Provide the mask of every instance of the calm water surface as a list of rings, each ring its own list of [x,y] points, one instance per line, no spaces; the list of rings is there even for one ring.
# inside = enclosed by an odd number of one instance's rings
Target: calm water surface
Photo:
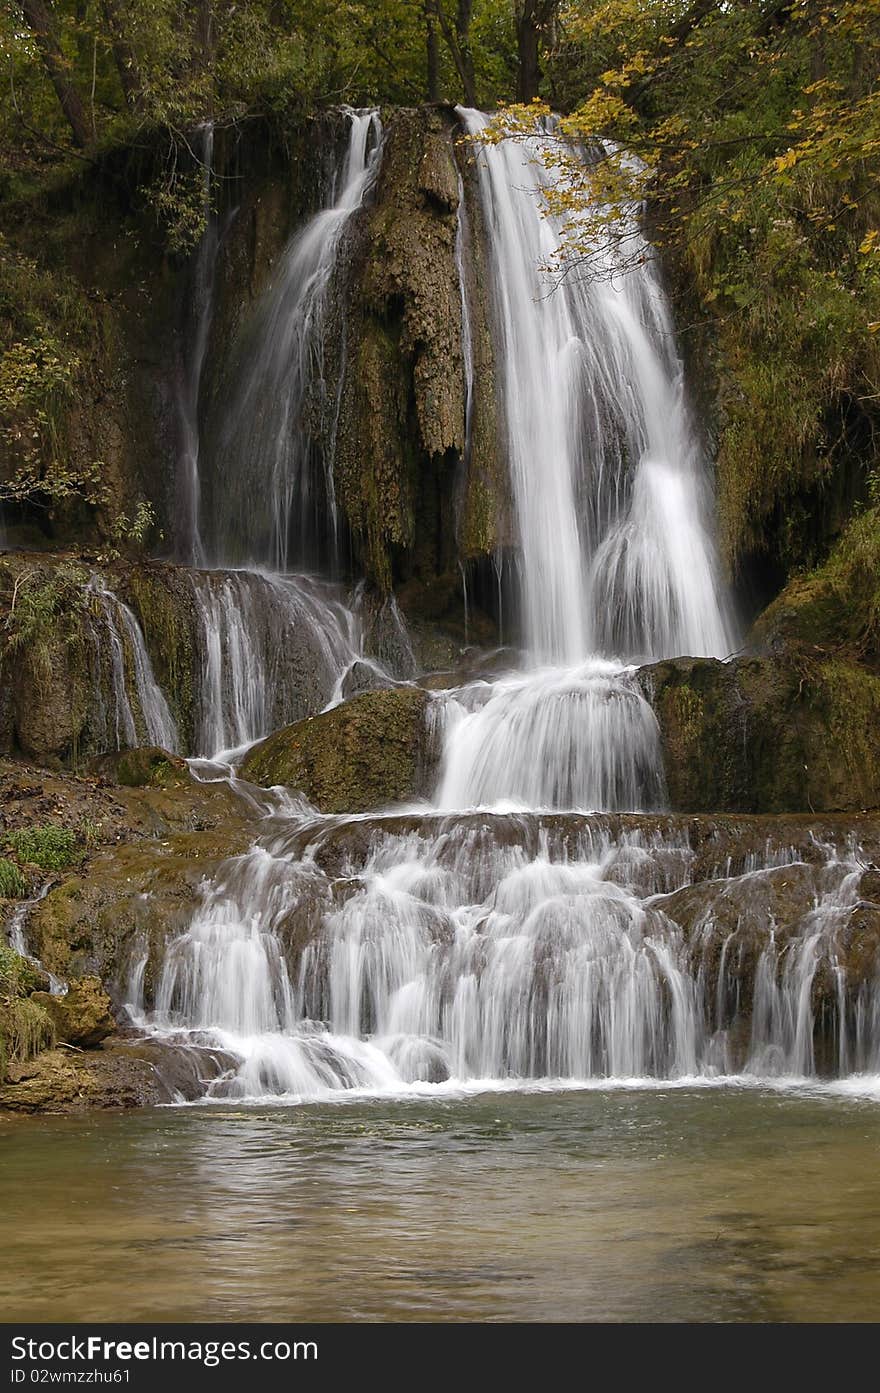
[[[7,1119],[0,1123],[1,1310],[11,1320],[714,1320],[742,1321],[873,1320],[880,1318],[880,1106],[876,1099],[726,1088],[663,1088],[348,1102],[298,1107],[206,1106],[76,1118]]]

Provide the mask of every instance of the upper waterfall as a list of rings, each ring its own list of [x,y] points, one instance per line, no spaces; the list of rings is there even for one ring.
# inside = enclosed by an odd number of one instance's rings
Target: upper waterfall
[[[704,470],[699,441],[689,417],[669,305],[652,266],[647,243],[641,267],[616,276],[609,256],[601,277],[570,274],[554,284],[543,270],[559,256],[563,234],[559,221],[542,213],[542,195],[554,177],[540,157],[552,132],[547,129],[530,138],[480,146],[476,158],[479,192],[487,235],[509,469],[519,532],[525,641],[530,658],[535,664],[576,665],[593,653],[641,661],[677,654],[724,657],[733,647],[706,517]],[[479,111],[458,109],[467,134],[478,137],[490,120]],[[641,238],[634,209],[631,238]]]
[[[346,110],[349,126],[346,156],[330,180],[326,204],[289,241],[277,273],[258,306],[239,364],[236,383],[224,409],[214,463],[217,491],[214,527],[214,561],[266,565],[281,572],[314,559],[315,541],[326,539],[332,553],[336,537],[336,511],[333,480],[333,445],[338,407],[338,384],[328,380],[325,368],[325,331],[331,282],[338,263],[341,239],[352,215],[359,209],[379,170],[382,128],[378,112]]]

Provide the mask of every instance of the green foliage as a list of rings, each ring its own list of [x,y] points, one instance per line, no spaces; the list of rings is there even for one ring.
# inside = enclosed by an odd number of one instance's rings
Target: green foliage
[[[54,1029],[50,1017],[42,1006],[27,998],[39,985],[37,975],[31,964],[7,946],[0,944],[0,1079],[4,1075],[9,1062],[26,1060],[54,1043]]]
[[[75,643],[79,636],[79,620],[88,603],[88,572],[74,562],[67,561],[47,573],[38,569],[20,572],[15,581],[0,637],[0,657],[4,649],[11,653],[27,649],[37,675],[49,680],[58,642],[67,645]]]
[[[62,870],[74,863],[79,857],[76,835],[72,830],[53,824],[45,826],[14,830],[8,834],[6,842],[22,863],[36,865],[46,870]]]
[[[15,250],[0,233],[0,502],[29,502],[46,507],[74,497],[83,497],[95,505],[105,500],[100,460],[77,465],[69,459],[65,446],[64,420],[84,384],[83,347],[96,333],[94,318],[80,284],[68,276],[39,267],[37,262]]]
[[[27,892],[27,883],[19,868],[12,862],[0,856],[0,898],[11,899],[25,897]],[[2,971],[2,964],[0,964],[0,971]]]

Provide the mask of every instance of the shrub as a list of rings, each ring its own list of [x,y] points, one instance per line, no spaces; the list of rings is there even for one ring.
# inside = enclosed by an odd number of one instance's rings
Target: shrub
[[[47,870],[60,870],[72,864],[77,858],[77,843],[73,830],[49,823],[48,826],[14,830],[8,837],[8,844],[22,862],[36,865]]]
[[[25,897],[27,890],[27,884],[19,868],[12,862],[5,858],[0,857],[0,898],[12,899]]]

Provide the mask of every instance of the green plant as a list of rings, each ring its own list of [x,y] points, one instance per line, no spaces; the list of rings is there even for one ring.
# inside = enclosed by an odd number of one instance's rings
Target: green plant
[[[26,1060],[54,1043],[54,1027],[46,1010],[28,997],[40,985],[37,975],[31,964],[9,947],[0,944],[0,1078],[4,1074],[9,1060]]]
[[[20,870],[14,863],[5,858],[0,857],[0,898],[12,899],[17,898],[23,898],[27,892],[27,885],[25,879]]]
[[[8,835],[7,841],[21,862],[37,865],[45,870],[61,870],[72,864],[77,858],[77,841],[75,833],[71,830],[54,824],[48,824],[42,827],[16,829]]]
[[[74,642],[78,633],[78,617],[87,605],[88,573],[74,562],[63,562],[51,573],[35,570],[20,573],[15,581],[3,627],[4,642],[1,646],[12,652],[26,649],[30,654],[37,673],[49,680],[53,661],[53,640],[59,638],[66,643]]]

